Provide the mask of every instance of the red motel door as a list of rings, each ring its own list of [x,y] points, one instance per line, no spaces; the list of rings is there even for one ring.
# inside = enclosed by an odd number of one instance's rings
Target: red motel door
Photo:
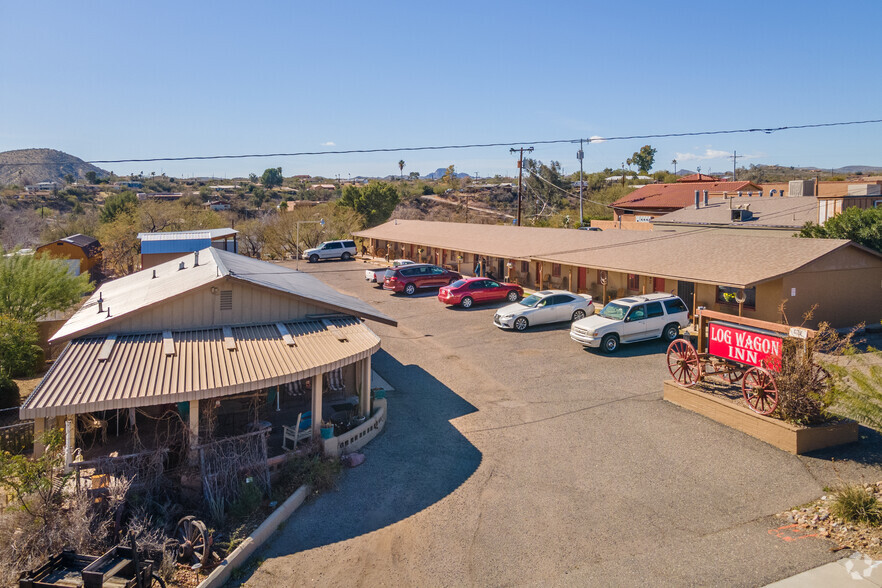
[[[587,273],[587,268],[579,267],[578,270],[577,287],[577,291],[581,292],[586,289]]]
[[[656,277],[653,280],[653,284],[654,292],[665,292],[665,279]]]

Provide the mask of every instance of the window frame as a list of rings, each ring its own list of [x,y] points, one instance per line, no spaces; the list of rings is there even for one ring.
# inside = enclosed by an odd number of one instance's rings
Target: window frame
[[[727,301],[723,295],[724,293],[735,294],[742,289],[722,286],[716,286],[715,299],[716,303],[722,306],[736,307],[736,309],[739,305],[737,301]],[[756,287],[752,287],[750,288],[744,288],[746,300],[743,304],[742,308],[756,310]]]
[[[627,273],[627,287],[629,291],[639,291],[640,287],[640,274],[635,274]]]

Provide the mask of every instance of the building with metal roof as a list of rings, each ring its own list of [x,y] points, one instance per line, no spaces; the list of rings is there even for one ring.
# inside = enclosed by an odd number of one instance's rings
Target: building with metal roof
[[[141,268],[146,269],[180,256],[181,254],[198,251],[207,247],[212,247],[234,253],[238,253],[237,231],[231,228],[219,228],[202,230],[171,232],[139,233],[138,238],[141,242]]]
[[[667,184],[650,184],[637,189],[609,205],[613,209],[616,221],[626,221],[635,220],[639,215],[650,219],[681,209],[695,203],[695,192],[699,191],[702,198],[706,190],[709,198],[718,199],[727,195],[736,196],[739,192],[760,194],[762,188],[750,182],[736,181],[702,181],[688,182],[681,181]]]
[[[680,231],[698,227],[737,230],[741,232],[761,234],[771,231],[792,235],[808,222],[817,221],[818,200],[813,196],[795,197],[751,197],[743,196],[710,201],[705,205],[702,200],[698,207],[692,205],[662,216],[655,217],[652,222],[655,231]]]
[[[370,357],[379,348],[380,340],[362,320],[366,319],[396,326],[396,321],[359,299],[339,293],[311,275],[211,247],[103,284],[50,340],[67,346],[19,411],[22,418],[34,418],[37,432],[57,423],[76,428],[77,415],[129,410],[134,422],[136,409],[148,416],[169,406],[190,407],[180,414],[197,440],[200,434],[200,402],[211,400],[213,406],[236,401],[245,394],[264,399],[273,394],[279,404],[280,387],[308,382],[315,437],[321,424],[324,382],[333,371],[338,393],[350,393],[362,415],[370,415]]]
[[[101,276],[102,249],[100,243],[96,238],[80,234],[75,234],[37,247],[34,253],[38,255],[47,255],[52,258],[68,260],[71,274],[78,275],[88,272],[92,281],[97,281]]]
[[[838,328],[882,321],[882,255],[845,239],[799,239],[770,232],[759,234],[695,227],[678,231],[595,231],[402,220],[397,220],[354,234],[368,241],[375,255],[401,257],[449,266],[468,274],[482,257],[496,275],[532,288],[554,287],[589,294],[602,301],[636,293],[675,292],[693,309],[698,306],[764,320],[802,322],[802,315],[817,305],[811,325],[825,320]],[[731,302],[732,294],[744,289],[749,298],[742,307]],[[778,309],[786,301],[786,318]]]

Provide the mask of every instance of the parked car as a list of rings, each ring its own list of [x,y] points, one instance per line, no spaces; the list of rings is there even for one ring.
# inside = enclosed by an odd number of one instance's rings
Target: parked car
[[[383,288],[397,293],[402,292],[407,295],[413,295],[417,289],[439,287],[447,285],[462,278],[462,274],[430,264],[411,264],[397,268],[391,268],[386,271]]]
[[[590,295],[575,294],[562,290],[547,290],[535,293],[513,304],[508,305],[498,310],[494,317],[494,323],[498,328],[522,331],[533,325],[579,320],[594,313],[594,305]]]
[[[602,229],[598,227],[588,226],[582,226],[578,227],[579,230],[594,231],[602,231]]]
[[[465,308],[470,308],[473,304],[478,303],[507,300],[514,303],[523,296],[523,289],[519,284],[500,282],[486,278],[476,277],[458,280],[449,285],[439,289],[438,299],[443,303],[453,305],[457,304]]]
[[[677,296],[665,293],[654,293],[645,295],[637,295],[611,301],[598,313],[593,316],[574,322],[571,328],[571,339],[587,347],[599,347],[609,354],[615,352],[621,343],[632,343],[661,337],[666,341],[672,341],[678,337],[680,328],[689,325],[688,306]]]
[[[345,261],[350,259],[356,255],[357,251],[355,242],[351,240],[339,240],[335,241],[329,241],[321,243],[318,247],[305,250],[302,255],[301,259],[308,259],[310,263],[315,263],[321,260],[338,258]]]
[[[369,269],[365,270],[365,280],[372,283],[377,283],[378,287],[382,288],[385,277],[385,274],[388,268],[376,268],[374,269]],[[396,268],[405,265],[413,264],[415,262],[404,259],[396,259],[391,262],[392,268]]]

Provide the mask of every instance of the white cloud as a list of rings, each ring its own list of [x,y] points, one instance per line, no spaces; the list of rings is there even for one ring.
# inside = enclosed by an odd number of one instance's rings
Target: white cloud
[[[710,160],[727,158],[731,157],[731,153],[724,151],[707,148],[703,154],[685,153],[676,152],[674,158],[680,163],[691,161],[695,161]]]
[[[595,135],[590,137],[590,142],[595,143],[601,143],[606,141],[603,137]]]
[[[329,147],[333,147],[336,146],[336,143],[332,141],[328,141],[321,144],[323,146]]]

